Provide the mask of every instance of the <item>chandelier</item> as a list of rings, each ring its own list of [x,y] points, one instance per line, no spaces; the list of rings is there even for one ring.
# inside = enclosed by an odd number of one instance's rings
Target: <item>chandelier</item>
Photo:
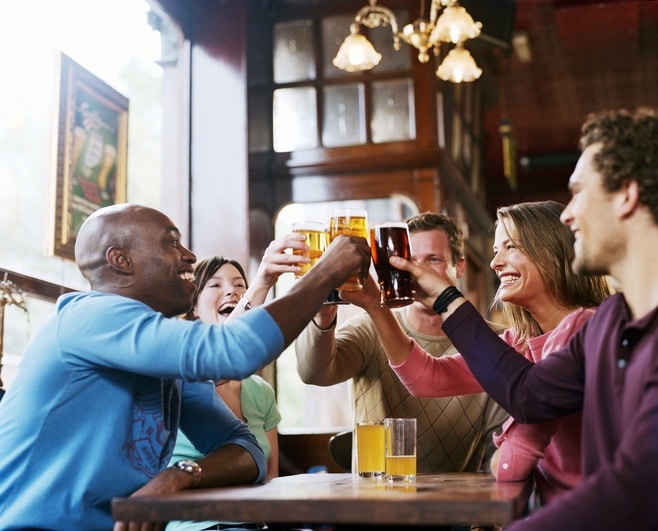
[[[369,0],[369,5],[363,7],[358,11],[350,28],[350,33],[341,45],[332,63],[338,68],[350,72],[370,70],[380,62],[382,56],[359,30],[361,25],[371,28],[391,26],[394,50],[399,50],[401,40],[417,49],[419,62],[428,63],[430,56],[429,52],[432,48],[435,55],[439,55],[441,44],[450,43],[455,45],[436,70],[436,75],[441,79],[456,83],[473,81],[479,78],[482,72],[469,52],[463,45],[466,40],[479,37],[482,26],[480,22],[475,22],[469,13],[455,0],[431,0],[429,19],[424,17],[424,0],[421,0],[420,18],[406,25],[399,31],[396,16],[390,9],[377,4],[377,0]]]

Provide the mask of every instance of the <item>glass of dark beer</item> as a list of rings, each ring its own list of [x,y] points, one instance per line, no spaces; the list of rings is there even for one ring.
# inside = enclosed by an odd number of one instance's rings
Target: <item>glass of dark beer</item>
[[[372,229],[370,243],[373,262],[379,281],[381,296],[381,306],[392,308],[406,306],[413,302],[413,292],[411,275],[407,272],[396,269],[389,264],[389,256],[399,256],[408,260],[412,258],[409,241],[409,231],[405,222],[390,222],[377,225]]]

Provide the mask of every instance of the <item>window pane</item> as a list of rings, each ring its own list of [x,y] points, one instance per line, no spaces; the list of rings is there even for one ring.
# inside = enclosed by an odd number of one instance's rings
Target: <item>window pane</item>
[[[312,35],[312,22],[308,20],[304,20],[276,24],[274,30],[274,82],[282,83],[315,79],[316,74]]]
[[[389,26],[368,30],[367,37],[372,43],[377,51],[382,55],[382,59],[375,69],[378,73],[387,72],[395,72],[407,70],[411,69],[411,56],[414,52],[415,48],[411,47],[401,40],[400,43],[400,50],[396,51],[393,46],[393,40],[391,27]],[[398,32],[400,32],[409,19],[407,11],[403,10],[401,11],[395,11],[398,23]]]
[[[324,88],[324,115],[322,140],[323,146],[330,147],[365,144],[364,104],[363,99],[364,88],[362,84],[345,84],[347,85],[332,86]]]
[[[311,87],[280,89],[274,91],[273,100],[273,143],[275,152],[285,152],[300,149],[314,148],[318,146],[316,108],[316,90]]]
[[[41,324],[55,309],[55,303],[24,293],[23,296],[27,312],[12,304],[6,304],[4,308],[4,326],[3,349],[0,353],[2,357],[2,365],[0,369],[0,376],[5,389],[10,388],[25,349],[28,343]]]
[[[4,22],[2,36],[14,49],[5,48],[1,59],[4,83],[0,83],[0,226],[7,228],[0,243],[0,265],[10,270],[70,287],[85,289],[89,288],[74,262],[49,255],[54,229],[54,213],[51,206],[54,201],[56,170],[51,154],[53,148],[53,117],[59,115],[56,54],[62,49],[75,61],[129,99],[128,200],[159,208],[161,203],[162,161],[162,67],[157,64],[162,50],[160,34],[147,24],[149,7],[145,1],[119,2],[112,0],[99,0],[94,2],[36,2],[0,3],[0,20]],[[101,20],[105,23],[94,26],[93,39],[89,32],[89,26],[79,21]],[[117,27],[121,28],[120,46],[108,47],[108,43],[117,41]],[[39,39],[34,40],[34,34],[24,30],[30,26],[39,32]],[[36,12],[45,26],[34,27]],[[11,336],[12,330],[7,326],[4,333]]]
[[[415,138],[415,128],[413,94],[413,83],[411,79],[401,79],[403,80],[374,82],[372,86],[373,114],[371,124],[372,139],[374,143],[410,140]]]

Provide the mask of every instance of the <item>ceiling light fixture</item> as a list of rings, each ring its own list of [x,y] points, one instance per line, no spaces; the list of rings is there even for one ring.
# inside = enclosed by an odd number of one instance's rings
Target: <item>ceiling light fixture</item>
[[[391,26],[394,50],[400,50],[400,39],[417,49],[419,62],[424,63],[429,61],[429,50],[433,49],[435,55],[439,56],[440,48],[443,43],[451,43],[456,45],[445,58],[436,71],[438,78],[456,83],[473,81],[479,78],[482,72],[469,52],[463,45],[466,40],[475,38],[480,35],[482,24],[474,21],[470,14],[455,0],[431,0],[429,19],[424,18],[425,2],[421,0],[420,18],[404,26],[401,32],[398,31],[398,22],[394,13],[388,8],[378,5],[376,0],[369,0],[369,5],[363,7],[358,11],[350,28],[350,33],[341,45],[332,63],[338,68],[350,72],[370,70],[379,64],[382,57],[366,37],[360,33],[360,25],[372,28]]]

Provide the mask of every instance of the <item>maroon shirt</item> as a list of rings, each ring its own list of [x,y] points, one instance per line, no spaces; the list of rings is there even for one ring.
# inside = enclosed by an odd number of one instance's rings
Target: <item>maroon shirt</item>
[[[596,313],[572,339],[566,347],[535,364],[520,356],[488,327],[470,303],[463,304],[444,322],[443,329],[465,359],[470,369],[487,392],[518,421],[531,423],[545,420],[583,409],[582,453],[583,480],[580,485],[531,515],[510,525],[506,530],[551,531],[580,531],[588,529],[597,531],[631,529],[635,531],[658,529],[658,308],[638,320],[631,321],[623,295],[615,294],[604,301]]]

